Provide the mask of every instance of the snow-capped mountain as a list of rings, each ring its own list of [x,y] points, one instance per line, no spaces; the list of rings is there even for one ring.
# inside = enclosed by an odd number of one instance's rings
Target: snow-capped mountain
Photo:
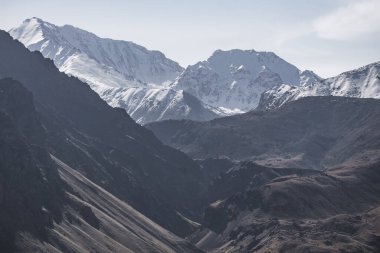
[[[105,100],[109,104],[114,107],[118,107],[125,108],[128,113],[137,123],[144,124],[152,122],[170,119],[189,119],[199,121],[204,121],[218,117],[222,113],[218,113],[217,109],[215,108],[208,107],[192,95],[182,90],[178,91],[168,88],[156,87],[158,88],[134,87],[127,88],[107,89],[102,91],[98,90],[98,92]]]
[[[224,51],[218,50],[207,60],[188,67],[185,71],[179,64],[165,57],[161,52],[148,50],[131,42],[101,38],[91,33],[69,25],[59,26],[46,22],[38,18],[32,18],[24,21],[20,26],[9,31],[12,37],[20,41],[31,51],[39,51],[47,58],[52,59],[59,70],[69,75],[74,76],[87,83],[106,101],[111,105],[125,108],[130,115],[140,124],[166,119],[180,119],[209,120],[219,116],[244,112],[256,107],[262,93],[284,83],[299,86],[313,83],[321,79],[311,71],[302,71],[270,52],[257,52],[253,50],[237,50]]]
[[[171,90],[167,86],[184,70],[179,64],[167,58],[160,51],[152,51],[131,42],[100,38],[91,33],[69,25],[65,25],[60,27],[37,18],[32,18],[24,21],[20,26],[9,31],[12,37],[20,41],[31,51],[40,51],[44,57],[52,59],[59,70],[69,75],[74,76],[87,83],[106,101],[111,105],[124,108],[137,122],[141,124],[164,119],[180,119],[207,120],[219,116],[213,112],[211,107],[204,105],[194,97],[181,91]]]
[[[254,50],[241,50],[236,49],[228,51],[216,50],[212,56],[206,60],[186,68],[184,72],[175,80],[171,87],[178,90],[184,90],[197,97],[207,104],[214,106],[231,113],[244,112],[256,107],[263,92],[284,83],[289,83],[296,86],[312,83],[320,79],[317,75],[310,71],[301,71],[297,68],[271,52],[258,52]]]
[[[131,42],[100,38],[93,34],[78,28],[69,25],[65,25],[60,27],[44,21],[38,18],[31,18],[24,21],[19,27],[11,29],[10,33],[12,37],[22,42],[26,47],[32,51],[40,51],[44,56],[53,60],[58,68],[68,74],[79,77],[88,83],[111,86],[125,87],[131,84],[136,86],[136,81],[138,82],[159,84],[172,81],[182,72],[183,68],[177,63],[165,57],[165,55],[158,51],[150,51],[143,47]]]
[[[380,99],[380,62],[376,62],[354,70],[343,73],[337,76],[325,79],[318,82],[314,82],[306,83],[300,86],[296,86],[287,84],[283,84],[263,93],[259,104],[259,108],[264,109],[268,109],[280,107],[287,102],[299,99],[299,98],[311,96],[339,96],[363,98],[375,98]]]

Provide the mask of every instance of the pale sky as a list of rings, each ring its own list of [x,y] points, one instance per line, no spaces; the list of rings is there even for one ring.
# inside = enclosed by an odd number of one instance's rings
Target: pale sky
[[[0,29],[7,30],[18,25],[26,18],[37,17],[57,25],[70,24],[94,33],[102,37],[132,41],[152,50],[160,50],[168,57],[178,62],[184,67],[206,59],[217,49],[254,49],[258,51],[272,51],[287,61],[302,69],[310,69],[324,78],[380,60],[380,0],[214,0],[59,0],[0,0]]]

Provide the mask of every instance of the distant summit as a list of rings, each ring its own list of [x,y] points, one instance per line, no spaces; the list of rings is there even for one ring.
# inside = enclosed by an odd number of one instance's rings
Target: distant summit
[[[130,85],[135,85],[139,82],[160,84],[164,82],[169,82],[175,79],[183,69],[179,64],[165,57],[164,54],[158,51],[151,51],[132,42],[100,38],[94,34],[70,25],[58,26],[34,17],[26,20],[18,27],[14,28],[9,31],[12,37],[13,37],[21,42],[32,51],[38,50],[46,57],[52,59],[60,70],[83,79],[90,84],[124,87]],[[98,78],[101,77],[107,77],[107,81]]]
[[[317,75],[310,71],[301,72],[298,68],[282,59],[272,52],[258,52],[254,50],[244,50],[234,49],[227,51],[217,50],[207,60],[188,67],[185,70],[176,80],[172,86],[175,89],[182,89],[197,97],[207,104],[224,109],[226,113],[245,112],[255,108],[258,104],[261,94],[265,91],[284,83],[288,83],[297,86],[316,81],[321,79]]]
[[[316,96],[338,96],[364,98],[380,98],[380,62],[376,62],[357,69],[345,72],[337,76],[318,81],[319,82],[305,82],[302,86],[297,86],[285,84],[274,88],[263,93],[260,101],[259,108],[262,109],[270,109],[279,107],[290,101],[296,100],[303,97]]]

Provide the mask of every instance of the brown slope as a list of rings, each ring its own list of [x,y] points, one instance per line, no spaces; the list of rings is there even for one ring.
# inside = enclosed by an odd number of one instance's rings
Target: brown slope
[[[380,214],[378,208],[380,204],[380,157],[373,154],[366,154],[371,156],[372,161],[365,161],[354,159],[338,167],[329,169],[325,172],[311,171],[306,170],[284,169],[262,168],[252,163],[243,163],[242,167],[228,172],[232,176],[218,179],[213,183],[217,189],[219,184],[227,186],[234,183],[241,188],[236,193],[215,202],[206,210],[203,224],[209,229],[201,230],[191,236],[191,240],[203,249],[218,252],[351,252],[377,252],[380,248],[379,240],[380,236]]]
[[[70,167],[55,157],[52,157],[58,167],[59,172],[68,189],[65,194],[65,205],[63,209],[63,218],[61,222],[54,224],[53,228],[48,230],[47,240],[43,242],[39,241],[32,237],[27,233],[20,233],[17,238],[17,246],[19,252],[109,252],[159,253],[176,252],[202,252],[186,241],[176,236],[144,216],[129,205],[117,198]]]

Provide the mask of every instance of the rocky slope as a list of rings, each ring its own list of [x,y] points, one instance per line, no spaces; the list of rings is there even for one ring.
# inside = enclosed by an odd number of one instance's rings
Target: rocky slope
[[[378,129],[380,125],[380,101],[373,99],[367,99],[325,96],[327,97],[307,97],[286,104],[280,108],[266,111],[255,111],[205,122],[179,121],[171,120],[149,124],[148,128],[154,131],[161,140],[186,152],[196,158],[208,158],[198,163],[206,165],[202,170],[210,168],[207,200],[210,204],[205,210],[201,228],[187,238],[200,248],[209,252],[377,252],[380,248],[380,197],[380,141]],[[219,170],[215,170],[215,164],[219,164]]]
[[[28,91],[18,82],[8,78],[0,80],[0,180],[1,198],[0,205],[1,209],[0,222],[0,252],[158,252],[200,252],[194,246],[164,229],[138,212],[129,205],[117,198],[76,171],[57,158],[49,155],[46,140],[47,134],[34,105],[32,94]]]
[[[211,191],[217,194],[212,196],[216,201],[206,210],[203,224],[204,228],[193,234],[190,239],[199,247],[210,252],[375,252],[379,250],[380,227],[379,190],[380,170],[379,153],[370,160],[352,159],[349,163],[330,169],[323,173],[316,171],[301,169],[280,169],[268,168],[249,163],[243,163],[224,174],[220,178],[215,180]],[[227,185],[232,191],[220,194],[219,188]]]
[[[34,108],[31,94],[24,89],[20,84],[9,79],[0,79],[0,202],[0,252],[10,252],[15,250],[14,240],[19,231],[25,231],[40,239],[46,238],[46,229],[54,220],[59,221],[61,217],[61,204],[63,197],[62,183],[58,175],[57,168],[51,160],[45,147],[45,135],[37,113]]]
[[[68,190],[65,193],[65,204],[63,208],[62,220],[53,224],[46,232],[46,240],[38,240],[29,233],[24,231],[17,234],[15,243],[17,252],[137,252],[202,252],[194,246],[164,229],[138,212],[129,205],[114,196],[96,184],[55,157],[52,157],[58,168],[60,174]]]
[[[224,110],[227,113],[245,112],[255,108],[258,104],[262,92],[284,83],[288,83],[296,86],[309,84],[321,79],[311,71],[301,71],[292,65],[271,52],[259,52],[252,50],[236,50],[225,51],[219,50],[215,51],[211,57],[206,60],[186,68],[184,72],[175,80],[171,87],[178,90],[184,90],[195,96],[205,103]]]
[[[39,52],[30,52],[20,43],[14,40],[5,32],[0,32],[0,73],[0,77],[11,77],[23,83],[32,93],[35,99],[37,111],[41,116],[41,121],[47,133],[47,146],[50,153],[73,168],[81,172],[90,179],[123,200],[127,202],[147,216],[168,229],[182,235],[191,232],[194,226],[182,216],[193,218],[199,216],[201,203],[202,187],[202,182],[198,165],[182,153],[163,145],[151,132],[136,124],[127,114],[124,110],[111,108],[94,92],[85,84],[73,77],[69,77],[58,71],[51,60],[44,59]]]
[[[260,164],[277,167],[297,167],[322,169],[343,162],[355,154],[369,150],[376,150],[380,148],[379,136],[380,118],[380,101],[373,99],[345,98],[340,97],[308,97],[286,104],[277,110],[261,111],[254,111],[239,115],[217,119],[208,122],[178,121],[171,120],[149,124],[147,127],[153,131],[164,143],[181,150],[195,158],[209,158],[226,157],[239,160],[254,160]]]
[[[296,100],[303,97],[314,96],[339,96],[363,98],[380,98],[380,61],[357,69],[345,72],[335,77],[325,79],[320,81],[299,86],[295,86],[287,84],[283,84],[279,86],[264,92],[261,97],[258,108],[261,109],[267,109],[278,108],[287,102]]]

